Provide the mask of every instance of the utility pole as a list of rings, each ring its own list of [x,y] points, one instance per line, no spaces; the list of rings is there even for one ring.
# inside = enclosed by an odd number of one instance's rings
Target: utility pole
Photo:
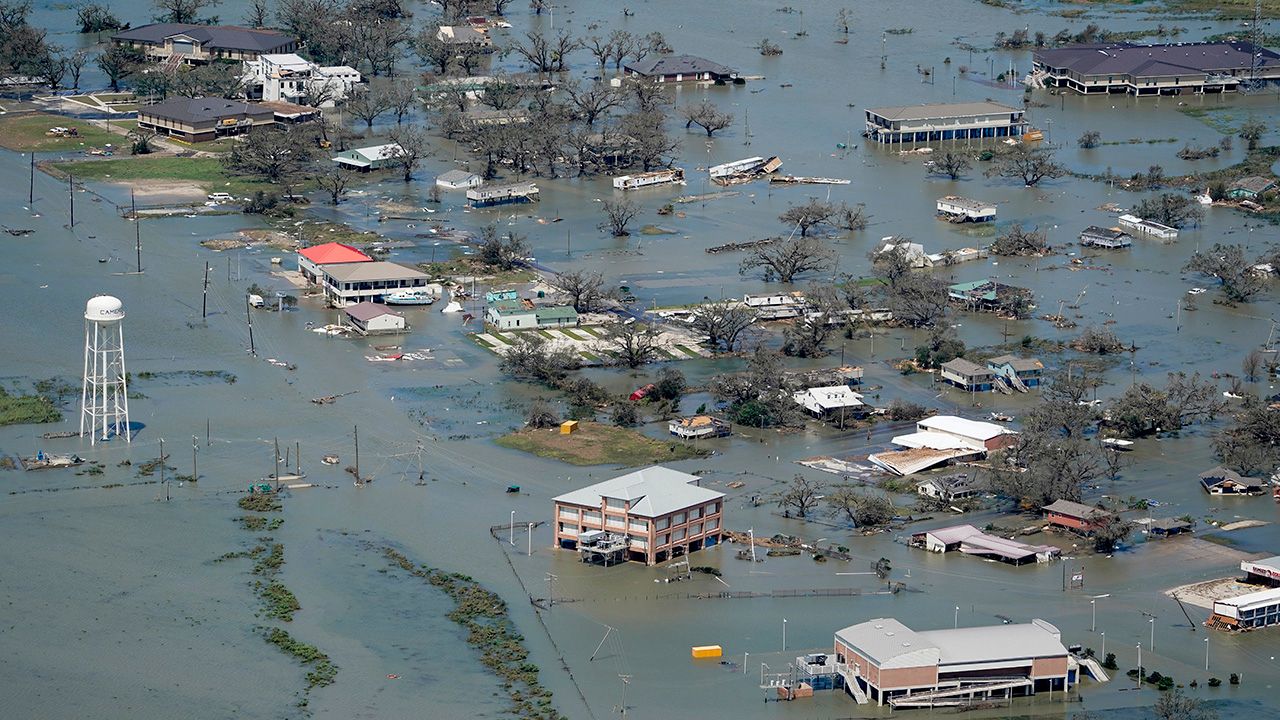
[[[192,482],[198,482],[198,467],[197,463],[198,443],[198,437],[193,434],[192,439],[192,455],[193,463]]]
[[[33,205],[34,201],[34,181],[35,159],[34,150],[30,154],[30,168],[29,191],[29,206]]]
[[[206,260],[205,265],[202,299],[202,319],[207,318],[207,294],[209,279],[210,263]]]
[[[532,553],[532,531],[534,524],[532,521],[527,524],[527,556],[531,557]]]
[[[160,473],[161,475],[160,482],[165,485],[166,493],[166,503],[170,500],[168,483],[165,478],[165,466],[164,439],[160,437]]]
[[[546,573],[546,577],[548,585],[548,608],[552,607],[554,604],[554,598],[553,583],[558,577],[550,573]]]
[[[276,482],[276,491],[279,492],[280,488],[280,470],[279,461],[280,463],[278,436],[274,440],[274,476],[273,476]]]
[[[358,425],[355,426],[353,426],[353,433],[355,449],[355,461],[354,465],[355,469],[356,483],[361,484],[361,478],[359,466],[359,455],[358,432]]]
[[[70,227],[74,228],[75,223],[74,206],[74,176],[69,174],[68,177],[69,197],[70,219]]]
[[[256,357],[256,350],[254,342],[253,329],[252,323],[251,308],[248,297],[246,294],[246,314],[249,334],[251,355]]]
[[[140,275],[142,273],[141,256],[140,225],[140,221],[135,217],[135,245],[136,249],[137,271]]]
[[[211,424],[209,418],[206,418],[206,447],[210,446],[211,443],[210,438],[210,434]]]

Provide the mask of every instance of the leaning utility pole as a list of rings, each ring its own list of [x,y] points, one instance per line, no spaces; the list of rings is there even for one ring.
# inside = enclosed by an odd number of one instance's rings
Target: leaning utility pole
[[[202,319],[207,318],[207,294],[209,282],[209,275],[210,265],[208,261],[206,261],[205,266],[202,301]]]

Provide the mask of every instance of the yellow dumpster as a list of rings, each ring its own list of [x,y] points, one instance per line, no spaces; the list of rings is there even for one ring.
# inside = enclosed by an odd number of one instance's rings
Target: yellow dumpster
[[[692,659],[710,659],[722,657],[723,652],[721,645],[710,645],[708,646],[691,646]]]
[[[565,435],[571,434],[577,431],[579,426],[579,421],[575,420],[569,420],[561,423],[560,428],[560,434]]]

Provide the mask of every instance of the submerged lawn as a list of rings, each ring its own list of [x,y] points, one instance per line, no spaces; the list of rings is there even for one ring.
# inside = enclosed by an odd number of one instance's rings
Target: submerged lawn
[[[126,182],[134,180],[143,180],[147,181],[166,180],[197,185],[209,191],[227,192],[240,197],[261,189],[271,189],[269,185],[250,181],[228,174],[218,158],[203,157],[199,158],[138,156],[101,160],[55,163],[52,167],[64,174],[71,174],[80,179]]]

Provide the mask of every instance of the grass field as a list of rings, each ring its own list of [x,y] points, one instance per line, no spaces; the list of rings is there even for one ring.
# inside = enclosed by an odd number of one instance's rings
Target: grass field
[[[593,465],[610,464],[626,466],[638,466],[705,456],[707,452],[679,443],[654,440],[635,430],[593,422],[580,422],[578,431],[568,435],[561,435],[558,428],[546,430],[525,428],[497,439],[499,445],[545,457],[554,458],[573,465]]]
[[[65,174],[74,174],[77,179],[123,182],[134,180],[164,180],[195,185],[210,191],[227,192],[237,196],[247,196],[260,189],[267,189],[271,186],[234,177],[226,173],[218,158],[189,158],[142,156],[132,156],[102,160],[56,163],[52,167]]]
[[[128,141],[126,137],[85,122],[59,116],[38,113],[25,115],[11,115],[0,117],[0,146],[16,151],[48,151],[85,150],[110,143],[118,147]],[[46,131],[55,126],[74,128],[80,133],[79,137],[48,136]]]
[[[49,398],[39,395],[12,395],[0,387],[0,426],[16,424],[44,423],[61,421],[62,415]]]

